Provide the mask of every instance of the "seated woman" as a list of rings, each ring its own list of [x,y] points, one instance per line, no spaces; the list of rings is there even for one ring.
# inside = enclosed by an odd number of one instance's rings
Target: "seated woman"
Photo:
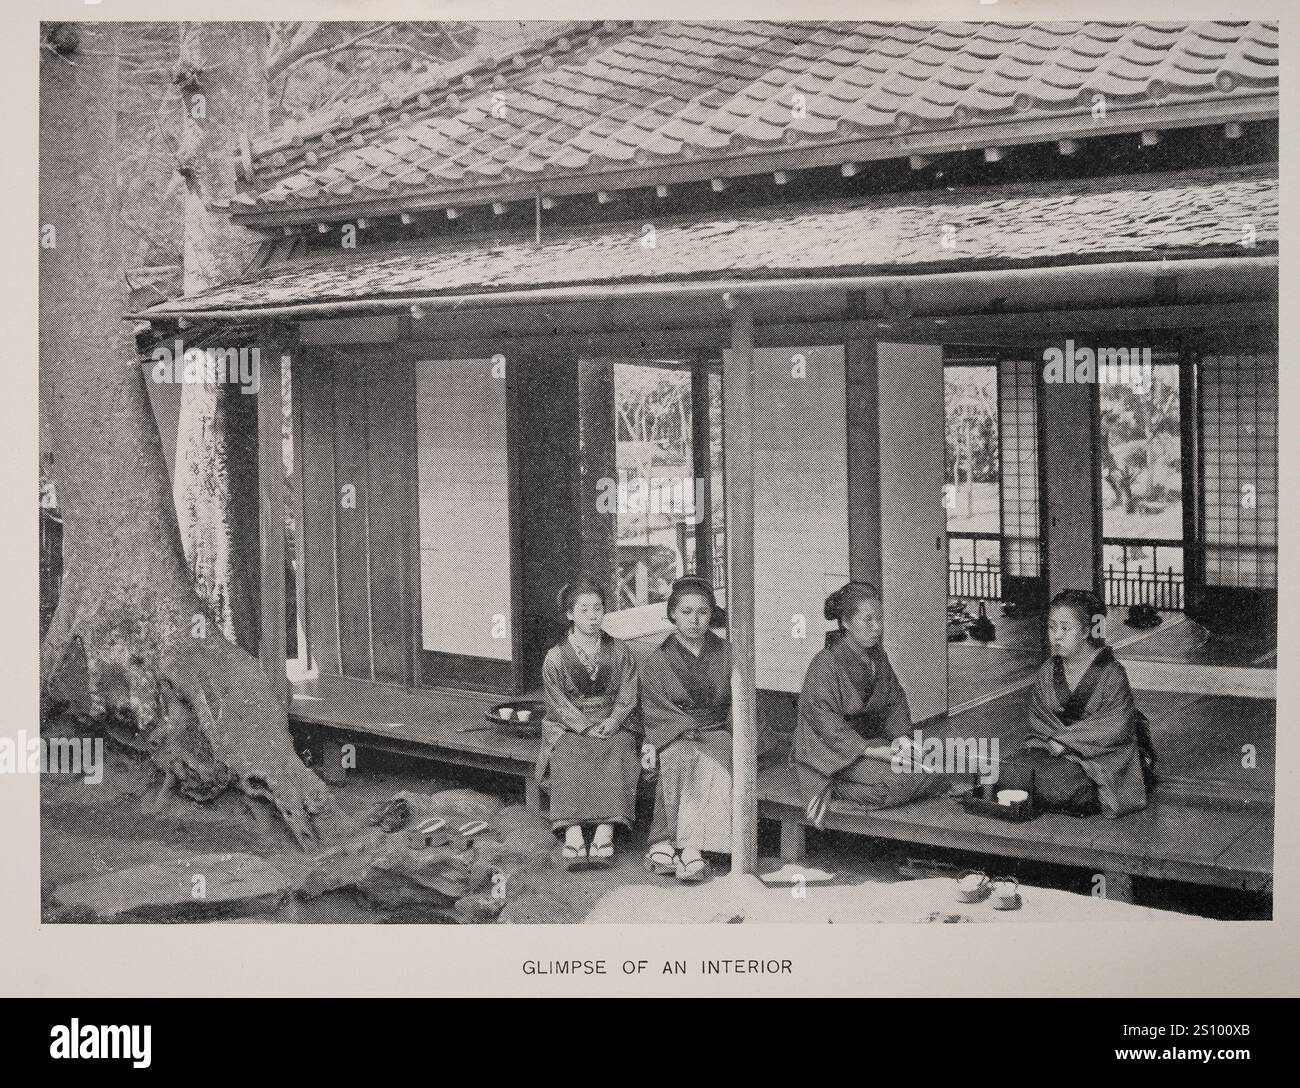
[[[541,668],[547,710],[542,722],[542,748],[536,769],[539,782],[549,779],[551,829],[564,840],[563,857],[567,868],[611,867],[614,855],[614,825],[630,828],[635,818],[635,802],[641,766],[638,751],[638,725],[634,716],[639,689],[634,658],[625,644],[603,632],[604,598],[600,588],[585,578],[561,589],[557,601],[570,626],[566,637],[548,651]],[[593,828],[589,845],[583,829]]]
[[[820,827],[831,798],[841,798],[869,809],[893,807],[946,791],[954,782],[950,776],[929,771],[910,759],[912,726],[907,697],[880,645],[882,631],[879,592],[869,583],[851,582],[826,599],[825,618],[837,620],[842,636],[816,655],[809,666],[798,702],[798,713],[791,754],[798,790],[814,825]]]
[[[1067,590],[1057,595],[1049,605],[1048,636],[1053,655],[1038,671],[1031,696],[1028,740],[1012,763],[1033,769],[1036,794],[1044,807],[1083,815],[1098,812],[1111,818],[1145,807],[1148,798],[1145,776],[1155,763],[1145,731],[1145,719],[1135,707],[1126,672],[1105,643],[1102,630],[1106,607],[1091,591]]]
[[[641,712],[651,760],[658,759],[659,773],[650,843],[644,864],[649,871],[687,881],[703,880],[709,871],[702,852],[731,853],[731,754],[730,712],[732,659],[730,645],[709,629],[720,616],[711,584],[701,578],[687,577],[673,582],[666,610],[675,630],[641,663]]]

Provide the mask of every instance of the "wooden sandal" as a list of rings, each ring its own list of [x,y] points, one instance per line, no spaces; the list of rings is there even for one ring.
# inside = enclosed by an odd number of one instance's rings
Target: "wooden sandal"
[[[698,855],[689,862],[684,861],[680,853],[675,860],[675,875],[678,880],[684,882],[701,882],[709,875],[709,865],[702,855]]]
[[[677,855],[676,851],[668,842],[654,845],[643,859],[643,867],[646,871],[656,875],[665,876],[675,876]]]
[[[1020,909],[1022,901],[1018,891],[1018,879],[1009,877],[993,877],[992,886],[991,903],[994,909],[1003,911]]]
[[[447,845],[451,838],[445,830],[446,820],[442,818],[431,818],[424,821],[416,828],[407,832],[407,846],[413,850],[420,850],[429,847],[439,847]]]
[[[564,843],[562,854],[565,868],[570,871],[579,871],[587,868],[589,864],[588,848],[585,843],[579,847]]]
[[[613,838],[605,842],[598,843],[593,841],[588,848],[587,853],[589,867],[607,869],[613,866],[614,852]]]
[[[960,874],[957,880],[957,901],[964,903],[976,903],[981,901],[989,895],[992,887],[989,877],[983,872],[978,870],[967,870]]]

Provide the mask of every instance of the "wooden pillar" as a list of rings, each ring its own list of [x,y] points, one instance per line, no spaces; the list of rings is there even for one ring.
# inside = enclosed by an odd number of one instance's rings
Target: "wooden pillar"
[[[731,348],[724,363],[727,529],[729,556],[727,589],[728,629],[733,651],[732,699],[733,763],[732,873],[755,873],[757,869],[757,733],[754,626],[755,602],[754,559],[754,354],[752,304],[746,296],[735,297],[732,311]]]
[[[806,856],[806,837],[804,825],[793,819],[782,821],[780,825],[780,857],[782,861],[791,862],[799,862],[804,860]]]
[[[322,739],[320,747],[321,758],[317,768],[321,777],[327,784],[340,786],[346,784],[348,777],[347,770],[344,764],[344,755],[343,742],[336,737],[327,734]]]
[[[884,633],[882,643],[908,696],[913,721],[919,723],[948,713],[946,618],[947,592],[947,524],[942,500],[944,476],[944,377],[942,348],[935,344],[877,344],[879,436],[880,567]]]
[[[583,360],[578,362],[578,441],[580,568],[605,589],[608,608],[617,609],[617,514],[598,501],[610,485],[602,480],[617,481],[615,415],[614,364],[610,359]]]
[[[1134,903],[1134,878],[1131,874],[1115,871],[1102,873],[1105,898],[1111,901],[1130,904]]]
[[[1048,591],[1049,597],[1067,588],[1100,591],[1101,529],[1100,478],[1096,468],[1096,408],[1097,386],[1091,382],[1042,382],[1042,461]]]
[[[303,436],[302,391],[305,366],[290,364],[290,400],[292,435],[292,486],[291,499],[295,525],[294,549],[296,637],[297,641],[297,659],[306,670],[311,664],[310,645],[308,633],[306,575],[307,565],[304,527],[306,519],[305,491],[303,477]]]
[[[285,529],[284,524],[285,477],[282,456],[282,398],[280,353],[284,344],[283,337],[263,336],[257,397],[259,524],[260,560],[260,621],[259,660],[278,699],[287,707],[289,698],[286,671]]]
[[[691,438],[693,470],[696,482],[693,492],[696,520],[694,528],[695,546],[695,562],[694,573],[712,582],[712,493],[711,432],[708,358],[701,355],[692,360],[691,375],[692,434]]]
[[[874,340],[852,340],[845,343],[848,526],[849,540],[849,577],[881,586],[881,512],[880,431],[877,345]]]
[[[578,369],[571,359],[539,355],[520,357],[510,368],[513,405],[511,446],[517,505],[511,512],[511,531],[515,536],[520,625],[520,649],[517,657],[516,688],[525,692],[540,685],[541,661],[565,629],[556,604],[557,589],[575,576],[579,549],[579,454]]]

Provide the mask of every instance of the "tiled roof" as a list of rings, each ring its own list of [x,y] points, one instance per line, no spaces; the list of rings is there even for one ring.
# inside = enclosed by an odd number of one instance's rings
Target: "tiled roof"
[[[235,212],[246,216],[406,197],[482,192],[520,183],[552,190],[558,182],[590,181],[587,192],[616,172],[680,166],[889,141],[889,157],[953,145],[953,139],[1015,142],[1013,128],[1040,140],[1122,129],[1126,120],[1147,127],[1276,114],[1278,39],[1276,24],[1263,22],[1093,23],[670,22],[643,24],[567,24],[582,33],[547,39],[511,60],[499,59],[448,84],[445,71],[426,87],[388,91],[346,106],[332,119],[305,132],[279,129],[251,156],[259,189],[238,198]],[[1106,119],[1092,114],[1097,94],[1104,96]]]
[[[1253,167],[1025,185],[988,189],[900,194],[813,206],[745,212],[711,220],[695,218],[658,223],[654,247],[645,246],[640,223],[605,225],[535,244],[529,239],[474,239],[444,246],[333,253],[269,268],[255,276],[153,307],[145,316],[266,307],[306,302],[396,298],[559,286],[718,278],[746,279],[825,274],[868,274],[1055,265],[1113,260],[1277,252],[1278,186],[1274,171]],[[1242,245],[1251,230],[1252,248]]]

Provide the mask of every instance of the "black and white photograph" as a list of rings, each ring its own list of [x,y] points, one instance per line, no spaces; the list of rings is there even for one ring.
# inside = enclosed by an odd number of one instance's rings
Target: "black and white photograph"
[[[1273,919],[1279,552],[1279,22],[1238,17],[1189,21],[1031,18],[1035,4],[968,3],[958,21],[754,18],[436,21],[366,21],[380,6],[335,4],[332,22],[170,20],[133,22],[90,0],[40,22],[39,56],[39,393],[39,719],[10,719],[0,745],[0,780],[38,777],[41,931],[94,924],[488,925],[1035,924],[1148,927],[1174,941]],[[782,975],[789,959],[724,960],[719,972]]]

